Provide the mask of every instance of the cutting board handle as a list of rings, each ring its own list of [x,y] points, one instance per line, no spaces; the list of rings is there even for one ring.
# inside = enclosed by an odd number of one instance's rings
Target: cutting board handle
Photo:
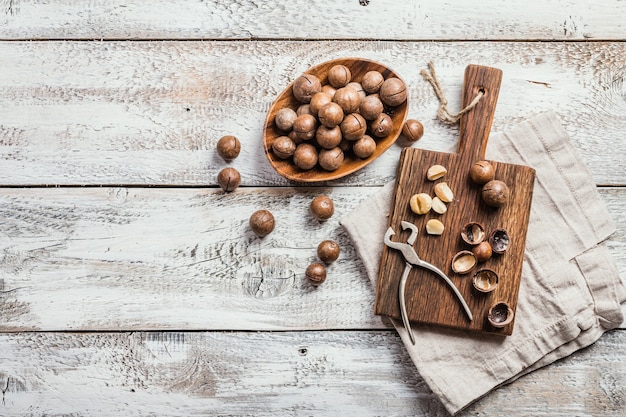
[[[461,116],[460,123],[460,134],[458,146],[458,153],[473,161],[483,160],[494,115],[502,79],[502,70],[495,68],[470,64],[465,71],[462,99],[462,108],[466,107],[482,91],[484,95],[473,109]]]

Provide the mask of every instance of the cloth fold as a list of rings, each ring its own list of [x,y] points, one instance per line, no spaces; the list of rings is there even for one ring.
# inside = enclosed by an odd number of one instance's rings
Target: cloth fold
[[[412,324],[417,344],[412,345],[401,321],[392,321],[419,373],[450,413],[454,414],[494,389],[540,367],[547,365],[593,343],[606,331],[619,326],[623,320],[620,304],[626,300],[626,289],[620,278],[613,259],[603,242],[616,230],[589,172],[554,113],[550,112],[537,115],[503,133],[494,133],[490,136],[486,159],[531,166],[536,169],[536,175],[515,324],[513,335],[506,337],[427,325]],[[339,221],[350,237],[372,283],[376,287],[393,185],[389,183],[376,193]]]

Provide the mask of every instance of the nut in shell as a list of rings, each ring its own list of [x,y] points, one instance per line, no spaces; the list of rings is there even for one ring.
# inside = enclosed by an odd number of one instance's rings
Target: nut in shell
[[[325,195],[315,197],[310,204],[310,210],[314,217],[319,221],[324,221],[329,219],[334,213],[334,202],[329,196]]]
[[[311,284],[316,286],[322,284],[326,279],[327,274],[326,267],[321,263],[316,262],[309,265],[306,270],[305,274],[307,278]]]
[[[274,217],[270,211],[262,209],[254,212],[249,219],[249,223],[250,227],[255,234],[259,237],[263,237],[267,235],[273,231],[275,226],[275,221]]]
[[[464,241],[470,245],[477,245],[483,241],[486,234],[483,226],[480,223],[472,222],[464,226],[461,232],[461,236]]]
[[[324,263],[329,264],[337,260],[340,254],[340,247],[335,241],[331,240],[324,240],[318,245],[317,250],[317,255]]]
[[[440,165],[433,165],[428,169],[427,174],[427,179],[431,181],[434,181],[441,178],[446,175],[447,171],[447,170],[444,166]]]
[[[442,222],[436,219],[430,219],[426,224],[426,232],[431,235],[442,235],[445,229],[445,228]]]
[[[500,207],[504,205],[508,202],[510,193],[509,189],[506,183],[502,181],[498,180],[491,180],[484,185],[481,192],[483,200],[488,206],[496,208]]]
[[[478,262],[485,262],[491,258],[493,252],[490,243],[487,241],[483,241],[477,245],[472,248],[472,252],[476,258]]]
[[[418,193],[420,194],[415,194],[410,197],[410,202],[409,202],[411,210],[416,214],[421,215],[428,213],[431,209],[432,205],[432,199],[428,194],[424,193]]]
[[[510,323],[513,319],[514,315],[513,311],[507,303],[503,302],[498,302],[489,309],[488,316],[488,321],[493,327],[500,328],[504,327]]]
[[[303,103],[309,103],[312,97],[315,93],[320,92],[322,87],[319,79],[315,76],[311,74],[303,74],[294,81],[293,88],[293,94],[295,98],[299,101]]]
[[[489,242],[493,251],[498,254],[502,254],[502,253],[506,252],[510,245],[510,238],[506,230],[502,229],[497,229],[492,232],[489,238]]]
[[[473,285],[475,289],[482,293],[488,293],[494,291],[498,284],[498,275],[493,270],[487,269],[481,269],[474,274],[473,279]]]
[[[448,184],[444,182],[440,182],[435,185],[434,190],[436,196],[440,198],[442,202],[448,203],[452,202],[454,199],[454,195]]]
[[[455,255],[452,260],[452,269],[455,273],[460,274],[466,274],[470,272],[478,262],[472,252],[464,250],[466,251],[461,251],[456,254]]]

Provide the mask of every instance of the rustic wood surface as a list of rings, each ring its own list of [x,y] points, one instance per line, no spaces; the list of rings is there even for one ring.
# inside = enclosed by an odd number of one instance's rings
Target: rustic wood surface
[[[357,56],[382,62],[401,75],[409,85],[409,115],[424,122],[426,136],[414,146],[437,151],[455,150],[459,131],[435,121],[438,103],[431,88],[418,73],[433,59],[452,109],[460,109],[463,70],[470,62],[502,68],[504,76],[492,129],[498,132],[540,111],[555,110],[591,172],[618,229],[607,242],[622,277],[626,277],[626,139],[626,33],[623,25],[624,1],[531,0],[518,4],[489,0],[478,2],[428,0],[406,5],[389,0],[302,1],[144,1],[0,0],[0,383],[2,416],[86,415],[101,416],[186,415],[325,416],[348,415],[448,416],[418,374],[389,322],[373,314],[374,291],[338,219],[394,178],[403,143],[398,143],[365,169],[342,179],[312,186],[289,182],[272,170],[263,153],[262,130],[268,107],[288,83],[309,67],[332,58]],[[496,390],[459,415],[463,416],[622,416],[626,405],[626,329],[624,325],[580,352]],[[330,267],[328,281],[316,289],[306,283],[302,272],[315,257],[317,242],[335,238],[343,248],[339,260]],[[247,226],[248,217],[257,208],[269,208],[277,217],[277,229],[263,240],[253,236]],[[323,224],[307,214],[310,199],[324,193],[335,200],[336,216]],[[216,141],[224,134],[235,134],[242,142],[241,156],[228,164],[214,152]],[[242,187],[226,195],[216,185],[216,173],[227,165],[242,173]]]

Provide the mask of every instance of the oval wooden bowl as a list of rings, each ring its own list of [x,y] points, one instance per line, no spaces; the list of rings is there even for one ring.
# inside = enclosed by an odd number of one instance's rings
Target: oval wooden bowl
[[[314,182],[334,180],[350,174],[366,166],[385,152],[398,138],[407,115],[408,107],[408,99],[400,105],[389,110],[385,108],[393,122],[393,130],[388,136],[376,139],[377,145],[375,152],[370,157],[363,159],[359,158],[351,152],[346,152],[344,161],[338,170],[332,171],[326,171],[318,165],[310,170],[302,170],[293,164],[291,158],[284,160],[275,157],[271,148],[273,141],[278,137],[287,134],[276,127],[274,120],[277,112],[284,107],[289,107],[295,110],[302,104],[294,98],[292,90],[293,81],[286,88],[271,105],[265,121],[263,139],[265,154],[271,165],[280,175],[290,180],[301,182]],[[355,58],[342,58],[328,61],[312,67],[304,72],[317,76],[323,85],[328,84],[327,77],[328,70],[335,65],[342,64],[350,69],[352,76],[352,81],[360,82],[364,74],[372,70],[380,71],[385,79],[392,77],[402,78],[391,69],[377,62],[365,59]]]

